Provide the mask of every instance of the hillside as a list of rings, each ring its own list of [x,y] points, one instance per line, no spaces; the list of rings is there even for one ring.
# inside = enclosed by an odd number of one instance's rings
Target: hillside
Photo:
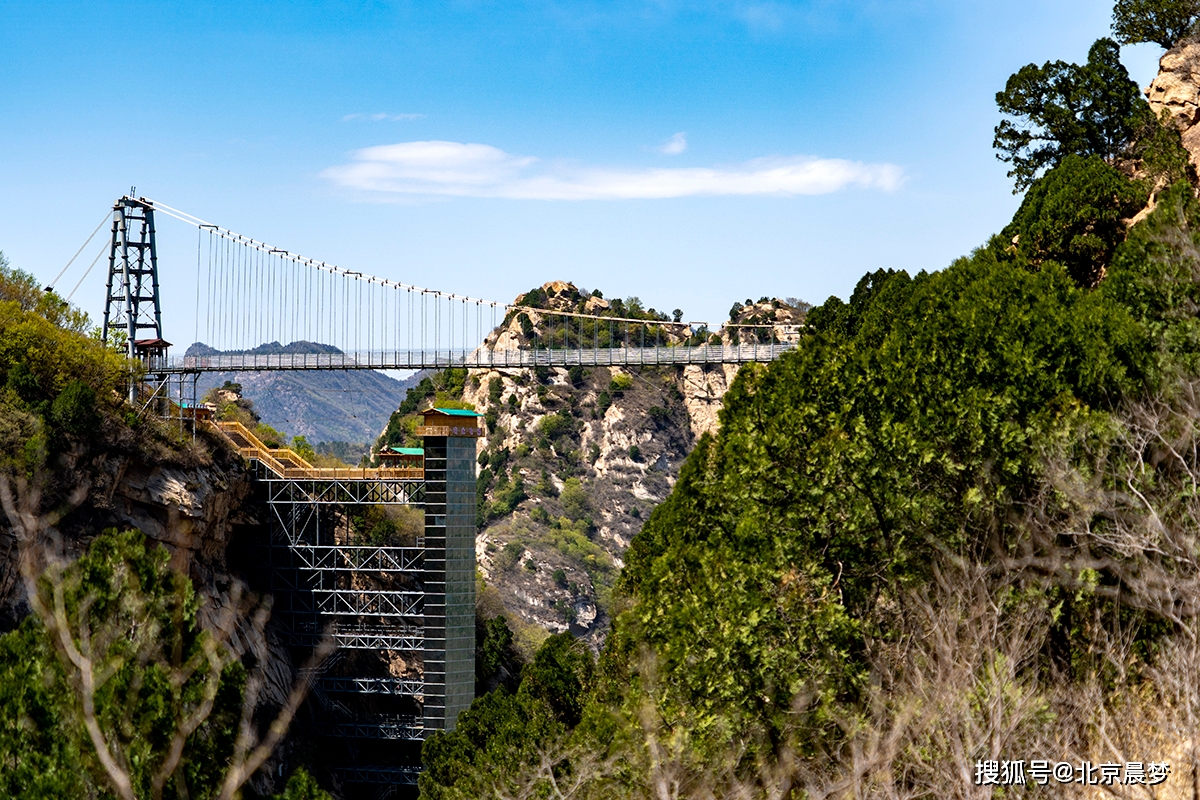
[[[417,382],[418,377],[399,380],[379,372],[357,370],[353,371],[316,371],[297,373],[283,371],[211,373],[204,374],[198,384],[198,394],[202,397],[210,390],[228,381],[241,384],[241,393],[252,401],[263,422],[292,436],[304,436],[320,450],[322,444],[347,443],[350,447],[339,448],[339,452],[355,461],[368,450],[368,445],[379,435],[390,415],[404,398],[406,390]],[[285,346],[273,341],[245,352],[261,354],[284,353],[319,353],[337,351],[329,346],[308,342],[295,342]],[[217,355],[221,352],[197,342],[187,349],[186,355]]]
[[[416,444],[409,434],[417,408],[430,403],[464,403],[484,414],[489,436],[479,441],[479,526],[477,560],[493,610],[505,609],[529,648],[546,633],[570,632],[599,648],[609,625],[612,587],[624,563],[625,551],[653,509],[670,493],[685,459],[701,436],[716,430],[723,396],[739,369],[734,365],[659,367],[540,368],[536,370],[474,370],[437,376],[414,389],[380,441],[389,444]],[[583,294],[570,282],[552,281],[515,299],[516,306],[647,319],[647,325],[663,324],[662,338],[681,342],[687,336],[652,309],[643,309],[637,298],[607,301],[597,292]],[[765,298],[733,306],[734,323],[779,326],[780,335],[795,338],[804,308]],[[533,319],[512,313],[483,345],[489,348],[515,347],[546,332],[545,322],[533,311]]]

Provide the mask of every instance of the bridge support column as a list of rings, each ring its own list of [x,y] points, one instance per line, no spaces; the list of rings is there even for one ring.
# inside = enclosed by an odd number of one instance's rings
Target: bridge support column
[[[470,705],[474,696],[475,612],[476,448],[474,438],[449,436],[426,436],[424,440],[426,492],[425,496],[424,629],[425,640],[424,683],[424,725],[426,730],[453,730],[459,713]]]

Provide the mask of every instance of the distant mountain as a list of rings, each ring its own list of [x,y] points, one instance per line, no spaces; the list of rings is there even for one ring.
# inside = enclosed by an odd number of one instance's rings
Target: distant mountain
[[[200,379],[198,389],[200,396],[227,381],[241,383],[243,395],[252,400],[263,422],[289,435],[305,435],[312,444],[340,442],[362,445],[362,453],[376,439],[404,397],[408,388],[419,381],[419,375],[401,381],[375,371],[356,370],[352,371],[281,371],[206,373]],[[187,356],[207,356],[223,354],[337,353],[342,351],[329,345],[304,341],[284,345],[273,341],[250,350],[220,351],[202,343],[194,343],[186,351]]]

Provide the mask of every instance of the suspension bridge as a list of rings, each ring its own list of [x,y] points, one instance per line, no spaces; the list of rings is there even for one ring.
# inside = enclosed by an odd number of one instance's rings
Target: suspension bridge
[[[797,345],[799,330],[787,325],[726,325],[719,329],[649,313],[613,314],[599,298],[567,297],[566,308],[546,308],[548,297],[524,304],[507,304],[423,288],[342,268],[273,247],[131,192],[113,207],[110,238],[92,266],[107,252],[108,262],[102,337],[145,367],[132,373],[128,398],[139,408],[196,430],[203,416],[194,394],[202,373],[281,370],[388,370],[721,364],[773,360]],[[419,744],[433,732],[450,730],[474,698],[476,441],[487,433],[474,411],[429,408],[415,434],[425,443],[404,464],[374,468],[321,468],[286,448],[271,448],[238,423],[209,419],[207,428],[245,458],[262,514],[261,530],[253,544],[259,584],[273,595],[278,637],[300,661],[324,640],[336,645],[334,657],[298,676],[309,684],[311,729],[329,743],[323,752],[348,796],[411,795],[419,773]],[[196,227],[194,346],[174,356],[164,335],[155,215],[164,215]],[[394,515],[420,511],[420,531],[398,538],[364,522],[370,514]],[[186,280],[184,269],[173,266],[170,279]]]
[[[418,286],[350,270],[269,245],[149,198],[124,196],[113,206],[103,329],[105,340],[123,339],[130,356],[142,360],[150,371],[161,375],[274,370],[411,370],[448,368],[522,368],[548,366],[646,366],[684,364],[735,364],[773,360],[796,345],[798,327],[782,325],[725,325],[713,331],[706,322],[672,320],[661,314],[633,316],[509,304]],[[197,229],[195,268],[172,267],[171,280],[194,280],[196,345],[184,354],[171,354],[163,335],[155,215],[171,217]]]

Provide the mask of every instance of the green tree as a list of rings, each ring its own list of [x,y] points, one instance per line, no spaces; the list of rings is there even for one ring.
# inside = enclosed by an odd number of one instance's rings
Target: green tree
[[[873,613],[906,586],[921,585],[938,553],[980,553],[1004,545],[995,526],[1011,503],[1038,491],[1038,469],[1046,443],[1072,437],[1120,393],[1138,388],[1149,372],[1147,340],[1127,310],[1101,294],[1084,292],[1054,263],[1035,273],[983,251],[934,274],[878,273],[859,285],[855,298],[813,315],[821,324],[797,350],[766,368],[745,368],[726,394],[718,437],[699,442],[668,499],[656,509],[630,547],[618,589],[634,603],[615,620],[606,657],[615,697],[648,679],[640,666],[642,648],[651,649],[657,675],[652,701],[676,730],[689,732],[701,754],[761,736],[768,744],[801,725],[814,748],[847,716],[864,686],[867,637],[887,636],[886,621]]]
[[[1116,248],[1125,238],[1125,220],[1142,207],[1147,199],[1144,190],[1097,156],[1082,156],[1071,154],[1032,185],[1010,224],[1002,231],[998,245],[1008,252],[1014,252],[1036,267],[1047,261],[1055,261],[1063,265],[1078,285],[1090,288],[1098,283]]]
[[[290,776],[283,793],[275,795],[270,800],[333,800],[332,796],[320,787],[316,780],[301,766]]]
[[[453,732],[435,732],[422,745],[423,771],[419,780],[421,797],[433,800],[472,800],[490,795],[489,789],[535,764],[540,753],[563,740],[571,728],[578,724],[595,674],[595,663],[588,648],[568,634],[559,634],[546,639],[532,662],[524,667],[518,692],[511,694],[502,687],[475,699],[470,708],[461,714]]]
[[[1126,44],[1153,42],[1168,50],[1186,36],[1193,32],[1200,17],[1200,2],[1196,0],[1116,0],[1113,10],[1113,30],[1117,41]]]
[[[316,460],[317,454],[315,450],[308,440],[306,436],[298,435],[293,437],[290,444],[290,448],[302,458],[311,463]]]
[[[54,401],[51,407],[51,415],[54,422],[60,429],[75,435],[83,435],[93,428],[96,422],[96,395],[94,390],[84,382],[76,380],[68,384]]]
[[[572,520],[580,520],[586,518],[591,509],[591,504],[579,478],[572,477],[565,480],[560,499],[565,514]]]
[[[221,790],[225,767],[233,752],[241,711],[245,671],[224,645],[197,626],[199,603],[187,578],[167,567],[168,555],[163,547],[148,549],[141,533],[108,531],[95,540],[86,555],[62,570],[51,564],[38,581],[33,604],[47,613],[26,619],[18,630],[0,638],[0,650],[15,658],[0,675],[0,763],[7,763],[6,777],[23,781],[30,769],[45,770],[47,779],[78,787],[109,788],[121,797],[160,798],[164,791],[187,793],[194,797],[215,797]],[[23,796],[24,787],[6,796]],[[54,620],[48,629],[39,618]]]
[[[994,145],[999,159],[1012,165],[1009,176],[1016,179],[1014,193],[1024,190],[1045,170],[1058,164],[1068,155],[1097,155],[1112,165],[1118,158],[1131,156],[1130,146],[1139,134],[1156,122],[1136,83],[1130,79],[1119,59],[1119,46],[1111,39],[1099,39],[1089,50],[1087,64],[1080,65],[1059,61],[1027,65],[1009,78],[1003,91],[997,93],[996,102],[1001,112],[1012,118],[1002,120],[995,130]]]

